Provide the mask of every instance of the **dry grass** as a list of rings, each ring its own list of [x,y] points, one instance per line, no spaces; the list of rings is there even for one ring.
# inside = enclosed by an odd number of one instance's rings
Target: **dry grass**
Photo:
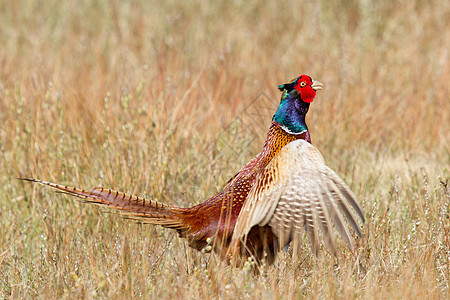
[[[447,1],[264,1],[164,1],[44,1],[1,1],[0,15],[0,297],[83,298],[151,297],[172,298],[385,298],[447,298],[449,294],[450,263],[449,220],[450,113],[449,84],[450,6]],[[353,254],[342,245],[336,259],[323,252],[317,260],[306,247],[297,261],[284,254],[259,277],[246,270],[226,267],[214,257],[192,251],[169,230],[136,224],[96,207],[84,205],[43,188],[20,182],[13,177],[30,176],[83,187],[106,186],[165,202],[187,206],[207,199],[261,147],[279,96],[276,86],[303,72],[325,83],[328,88],[319,94],[310,111],[308,121],[314,145],[319,148],[330,166],[348,182],[363,204],[368,220],[364,227],[364,237]]]

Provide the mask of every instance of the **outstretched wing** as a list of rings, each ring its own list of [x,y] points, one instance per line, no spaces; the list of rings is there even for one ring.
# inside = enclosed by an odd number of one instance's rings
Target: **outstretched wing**
[[[244,239],[253,226],[264,226],[268,224],[278,239],[279,246],[284,248],[291,240],[300,239],[304,229],[311,240],[313,252],[317,253],[319,244],[318,233],[320,228],[327,247],[334,254],[335,246],[332,230],[332,222],[336,227],[338,232],[349,247],[353,250],[353,239],[350,234],[342,213],[344,214],[348,222],[358,235],[362,235],[360,227],[351,206],[364,223],[364,217],[362,209],[353,193],[340,177],[326,165],[319,151],[309,143],[303,140],[296,140],[285,146],[258,176],[238,217],[234,232],[233,239]]]

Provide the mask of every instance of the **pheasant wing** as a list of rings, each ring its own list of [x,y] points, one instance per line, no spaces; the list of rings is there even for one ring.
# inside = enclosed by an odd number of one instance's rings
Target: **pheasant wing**
[[[353,241],[343,216],[358,235],[362,235],[354,210],[364,223],[364,217],[362,209],[355,196],[339,176],[326,165],[319,151],[309,143],[303,140],[296,140],[285,146],[258,176],[255,183],[250,192],[238,218],[232,239],[245,239],[252,226],[264,226],[268,224],[278,239],[279,246],[283,247],[293,240],[299,240],[304,229],[311,240],[313,252],[317,253],[319,243],[318,234],[320,228],[327,247],[332,253],[336,249],[332,232],[332,222],[336,226],[337,230],[349,247],[353,249]]]

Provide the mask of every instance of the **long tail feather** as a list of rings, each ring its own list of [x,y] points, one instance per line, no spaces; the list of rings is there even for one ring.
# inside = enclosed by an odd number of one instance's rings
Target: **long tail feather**
[[[31,178],[18,178],[18,179],[48,186],[58,190],[58,192],[79,198],[84,202],[108,206],[122,211],[131,218],[139,219],[146,223],[177,229],[183,229],[183,225],[182,221],[179,217],[179,213],[181,208],[160,203],[159,202],[113,190],[99,187],[87,190],[74,187],[66,186],[37,179]]]

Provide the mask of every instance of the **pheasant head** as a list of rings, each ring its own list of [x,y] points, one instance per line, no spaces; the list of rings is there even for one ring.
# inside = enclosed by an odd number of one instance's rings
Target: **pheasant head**
[[[317,81],[312,80],[311,76],[305,75],[301,75],[288,83],[280,85],[278,88],[283,92],[279,106],[273,118],[274,121],[280,124],[285,131],[291,134],[300,134],[308,130],[305,121],[305,116],[308,111],[310,103],[313,101],[316,95],[316,91],[324,88],[323,84]]]

